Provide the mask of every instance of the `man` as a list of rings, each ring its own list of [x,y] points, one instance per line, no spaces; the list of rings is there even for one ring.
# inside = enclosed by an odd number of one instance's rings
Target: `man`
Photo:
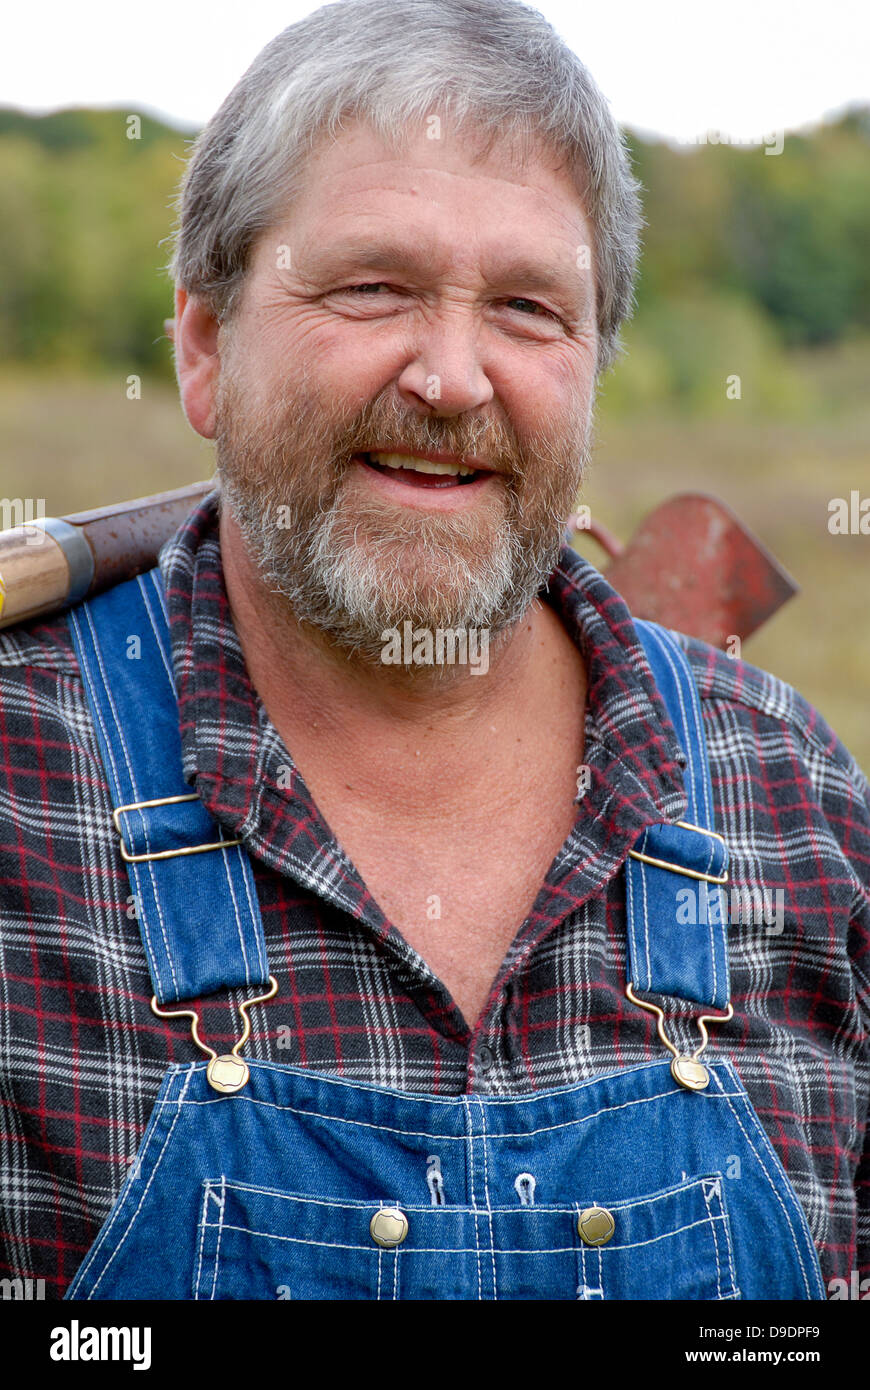
[[[351,0],[322,9],[277,37],[252,65],[198,141],[183,190],[176,257],[176,364],[190,425],[216,444],[220,486],[160,554],[159,578],[2,638],[0,710],[6,761],[0,860],[4,945],[6,1270],[80,1297],[819,1298],[868,1262],[867,1150],[870,795],[862,773],[816,712],[781,682],[693,640],[640,631],[609,584],[560,542],[588,457],[594,393],[630,305],[640,212],[618,133],[591,78],[539,15],[512,0]],[[719,889],[726,880],[784,903],[783,920],[722,924]],[[702,1013],[719,1020],[704,1058],[693,1022]],[[245,1053],[233,1009],[256,996]],[[644,1009],[663,1004],[670,1058]],[[175,1014],[200,1014],[193,1042]]]

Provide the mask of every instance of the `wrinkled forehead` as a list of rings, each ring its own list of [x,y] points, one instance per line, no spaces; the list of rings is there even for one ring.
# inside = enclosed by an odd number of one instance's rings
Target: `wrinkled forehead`
[[[468,117],[461,122],[435,113],[418,122],[399,123],[392,129],[377,127],[362,119],[348,118],[337,133],[322,132],[312,140],[310,151],[304,163],[302,191],[316,183],[327,181],[355,169],[364,170],[367,165],[389,164],[410,169],[427,166],[455,172],[483,181],[495,176],[521,183],[529,180],[556,179],[567,194],[582,204],[587,180],[585,167],[573,167],[564,153],[540,131],[494,130]]]
[[[584,176],[541,135],[503,134],[463,123],[460,127],[434,115],[406,129],[386,134],[361,121],[346,123],[337,135],[324,134],[314,141],[294,191],[282,201],[269,235],[280,225],[292,230],[297,250],[316,251],[338,237],[365,240],[377,229],[393,239],[405,232],[425,237],[427,228],[446,216],[454,240],[485,233],[494,241],[515,240],[528,246],[555,241],[570,247],[592,240],[583,202]]]

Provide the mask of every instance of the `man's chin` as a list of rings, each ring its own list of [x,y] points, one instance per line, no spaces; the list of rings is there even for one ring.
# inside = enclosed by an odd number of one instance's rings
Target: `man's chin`
[[[315,623],[332,641],[360,656],[380,659],[384,630],[403,630],[407,623],[415,630],[432,631],[473,627],[497,630],[505,625],[504,603],[511,586],[511,572],[506,556],[485,563],[420,553],[417,546],[392,547],[389,556],[368,546],[351,546],[321,569],[307,589],[309,595],[320,594],[319,600],[305,602],[302,595],[294,594],[297,616]]]

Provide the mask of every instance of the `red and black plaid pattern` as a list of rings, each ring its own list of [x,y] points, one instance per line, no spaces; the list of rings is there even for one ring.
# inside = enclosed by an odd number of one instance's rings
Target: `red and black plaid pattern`
[[[277,998],[254,1009],[250,1055],[410,1091],[449,1095],[474,1090],[510,1095],[566,1084],[663,1055],[651,1018],[625,1000],[624,859],[642,824],[684,814],[680,756],[621,598],[589,564],[567,549],[549,583],[548,598],[584,654],[588,675],[587,752],[592,784],[578,803],[576,820],[502,966],[481,1019],[471,1031],[443,985],[385,917],[331,833],[250,683],[227,603],[212,493],[194,512],[159,557],[168,595],[186,774],[216,818],[244,840],[252,856]],[[62,616],[0,632],[0,1278],[45,1278],[47,1296],[60,1297],[101,1226],[135,1155],[167,1063],[199,1058],[182,1021],[157,1020],[128,881],[111,821],[109,794],[66,621]],[[826,1279],[870,1272],[870,1140],[865,1135],[870,1089],[870,789],[862,773],[816,711],[781,681],[694,640],[683,638],[701,693],[719,828],[729,844],[733,884],[782,895],[783,921],[734,923],[729,932],[734,1020],[712,1034],[711,1049],[732,1059],[807,1213]],[[202,1003],[203,1033],[216,1046],[236,1039],[235,1017],[224,999]],[[675,1034],[692,1036],[683,1017]]]

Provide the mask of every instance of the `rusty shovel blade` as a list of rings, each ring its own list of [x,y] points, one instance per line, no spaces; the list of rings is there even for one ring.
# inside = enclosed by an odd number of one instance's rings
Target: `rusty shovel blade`
[[[603,573],[625,600],[633,616],[652,620],[724,649],[730,637],[747,638],[800,589],[796,582],[761,542],[722,500],[705,494],[680,494],[665,501],[644,519],[626,546],[620,550]],[[610,536],[600,538],[610,554],[615,552]],[[595,536],[595,525],[588,528]]]

